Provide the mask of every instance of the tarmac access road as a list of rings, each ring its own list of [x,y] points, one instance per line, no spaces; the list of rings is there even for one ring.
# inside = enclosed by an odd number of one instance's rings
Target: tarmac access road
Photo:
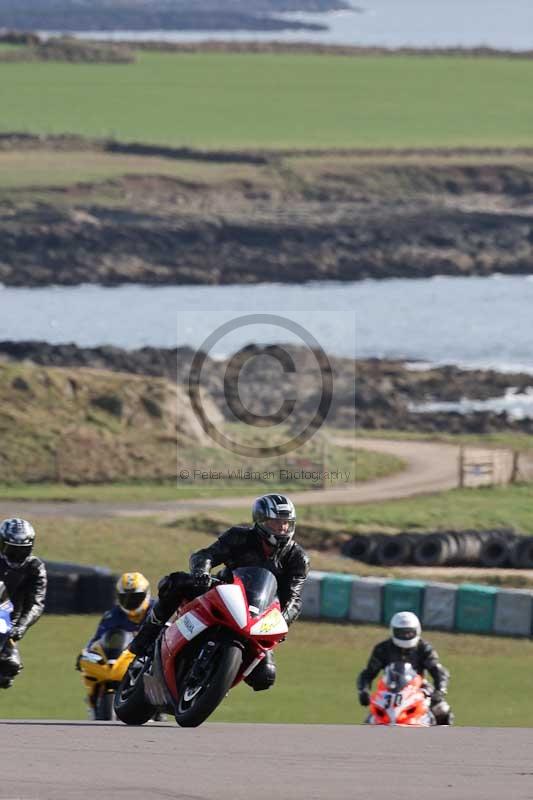
[[[117,800],[278,800],[418,800],[425,797],[434,800],[530,800],[533,796],[533,729],[493,728],[449,728],[415,729],[355,726],[222,724],[208,723],[198,729],[181,729],[172,723],[154,723],[141,727],[127,727],[119,723],[23,721],[0,721],[0,751],[2,755],[0,797],[4,800],[86,800],[90,797]]]
[[[454,445],[430,442],[404,441],[358,438],[354,436],[333,440],[342,446],[395,455],[405,461],[406,469],[387,477],[358,483],[352,477],[350,481],[342,486],[291,493],[291,498],[297,506],[357,504],[375,502],[443,491],[456,487],[458,483],[458,468],[459,448]],[[14,501],[0,500],[0,518],[18,516],[25,518],[45,517],[66,517],[70,518],[132,516],[158,516],[173,517],[177,514],[206,510],[226,508],[250,508],[251,496],[180,499],[178,487],[176,500],[137,503],[28,501]]]

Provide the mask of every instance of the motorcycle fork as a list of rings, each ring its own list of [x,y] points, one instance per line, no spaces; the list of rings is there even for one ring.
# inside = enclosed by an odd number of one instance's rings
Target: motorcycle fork
[[[186,657],[182,660],[178,667],[176,675],[177,684],[179,687],[185,675],[188,683],[192,683],[201,684],[209,674],[209,670],[213,662],[213,659],[219,649],[228,641],[229,631],[226,633],[223,627],[219,626],[211,629],[207,634],[197,653],[191,660]],[[244,644],[237,638],[230,637],[232,641],[244,650]]]
[[[214,641],[208,640],[201,648],[198,654],[193,661],[192,667],[189,673],[189,678],[194,682],[201,683],[205,678],[208,673],[211,662],[215,653],[220,647],[219,643]]]

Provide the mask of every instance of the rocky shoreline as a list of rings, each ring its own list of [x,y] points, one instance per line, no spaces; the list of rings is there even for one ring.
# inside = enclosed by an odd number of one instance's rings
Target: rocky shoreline
[[[411,405],[437,401],[458,401],[462,398],[481,400],[502,396],[508,388],[515,387],[520,393],[533,389],[533,375],[521,373],[510,374],[487,370],[463,370],[453,365],[415,371],[401,361],[372,359],[358,360],[330,358],[335,381],[332,408],[327,422],[352,431],[354,427],[368,429],[391,429],[417,432],[486,434],[501,431],[533,434],[533,419],[514,419],[505,413],[483,412],[461,413],[418,413],[410,410]],[[183,385],[187,383],[194,353],[190,348],[173,349],[148,347],[130,351],[115,347],[80,348],[73,344],[53,345],[43,342],[6,342],[0,342],[0,362],[24,362],[46,366],[89,368],[165,378]],[[251,412],[263,415],[276,412],[284,398],[282,388],[296,390],[298,398],[297,417],[301,419],[313,412],[318,400],[315,359],[308,350],[291,346],[286,347],[296,363],[295,376],[285,375],[282,382],[275,363],[271,357],[274,348],[254,346],[247,347],[245,352],[255,356],[241,376],[243,400]],[[224,395],[224,376],[229,362],[207,359],[201,384],[225,418],[232,421]],[[264,391],[264,385],[270,386],[268,396]]]
[[[36,151],[65,153],[65,159],[82,161],[85,153],[109,153],[110,169],[116,169],[120,156],[138,156],[139,174],[64,186],[11,188],[0,191],[0,283],[9,286],[145,283],[155,285],[253,283],[267,281],[294,283],[315,280],[355,281],[370,278],[421,278],[441,275],[533,274],[533,155],[531,151],[328,151],[221,151],[207,152],[134,143],[98,142],[70,137],[39,137],[16,134],[0,136],[0,154]],[[162,163],[177,176],[183,166],[188,178],[156,174]],[[198,179],[191,172],[191,164],[197,165]]]

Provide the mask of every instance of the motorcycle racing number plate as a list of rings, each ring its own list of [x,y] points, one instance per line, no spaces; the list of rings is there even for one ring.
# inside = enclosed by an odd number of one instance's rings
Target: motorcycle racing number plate
[[[254,625],[251,629],[251,634],[262,634],[283,633],[287,631],[287,625],[281,613],[277,609],[273,609]]]
[[[395,694],[393,693],[385,693],[383,696],[383,706],[386,710],[393,706],[397,707],[402,704],[403,697],[401,692]]]

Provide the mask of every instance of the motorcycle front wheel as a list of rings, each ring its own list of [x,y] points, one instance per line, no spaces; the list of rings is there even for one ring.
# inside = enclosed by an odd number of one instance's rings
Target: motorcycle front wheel
[[[110,721],[115,719],[114,708],[114,691],[107,691],[104,685],[96,699],[95,710],[95,720],[100,721]]]
[[[180,696],[175,713],[176,722],[183,727],[197,727],[209,717],[218,706],[231,687],[237,675],[242,663],[242,650],[237,644],[228,642],[220,645],[212,655],[207,665],[205,672],[200,679],[195,675],[195,669],[196,659],[193,659],[180,682],[179,689]]]
[[[136,659],[129,667],[115,694],[114,701],[114,710],[118,719],[129,725],[142,725],[151,718],[155,710],[153,706],[146,701],[144,692],[143,675],[148,665],[146,661]]]

